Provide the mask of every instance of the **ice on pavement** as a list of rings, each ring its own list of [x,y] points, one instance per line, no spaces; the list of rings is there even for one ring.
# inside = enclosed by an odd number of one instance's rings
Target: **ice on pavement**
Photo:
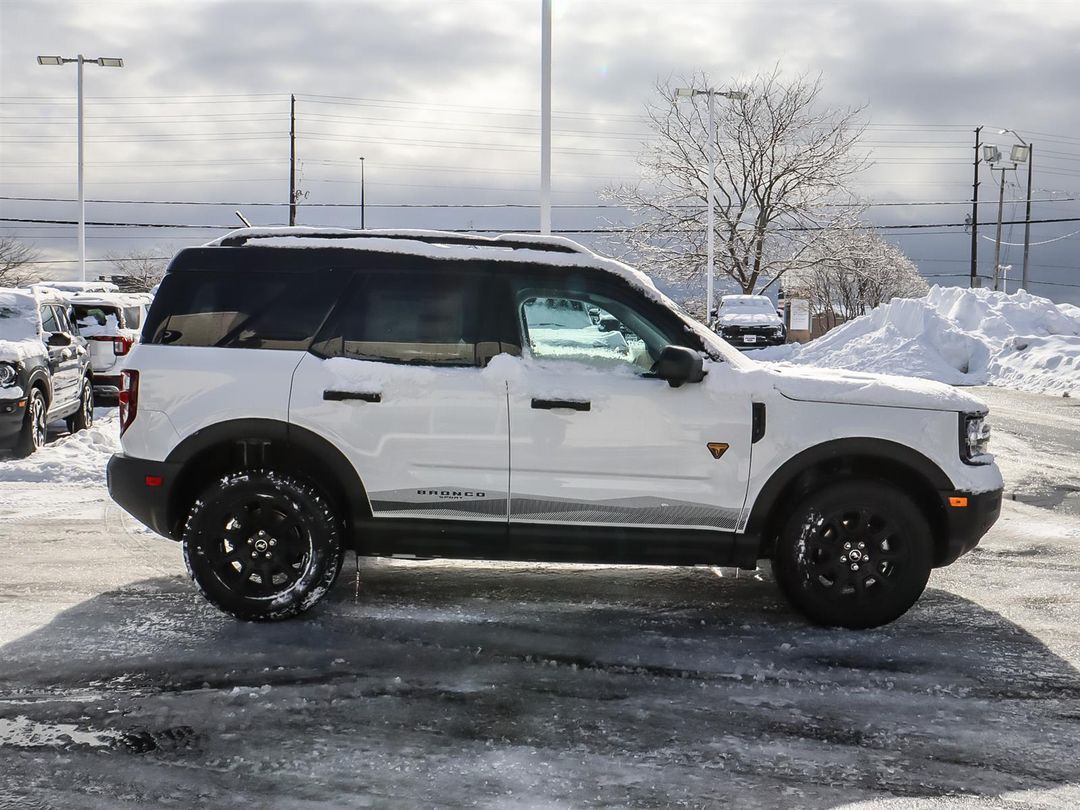
[[[809,343],[786,345],[755,352],[756,359],[861,371],[912,376],[955,385],[994,385],[1041,393],[1080,392],[1080,309],[1022,291],[1010,294],[989,290],[934,286],[924,298],[893,300]]]

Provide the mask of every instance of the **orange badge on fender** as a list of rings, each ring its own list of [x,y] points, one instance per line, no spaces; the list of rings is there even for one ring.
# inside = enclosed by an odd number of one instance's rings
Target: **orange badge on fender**
[[[707,447],[714,459],[720,459],[729,447],[729,443],[715,442],[707,443]]]

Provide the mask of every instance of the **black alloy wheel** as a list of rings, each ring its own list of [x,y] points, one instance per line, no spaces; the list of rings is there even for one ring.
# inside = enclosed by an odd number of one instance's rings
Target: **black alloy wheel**
[[[790,602],[814,623],[860,629],[887,624],[905,613],[917,600],[925,588],[932,567],[933,551],[932,533],[924,514],[905,493],[884,483],[851,481],[830,485],[805,497],[792,513],[778,537],[773,562],[778,584]]]
[[[39,388],[33,387],[28,393],[22,430],[19,435],[15,448],[16,456],[27,457],[45,445],[47,437],[47,430],[48,420],[47,415],[48,407],[44,395]]]
[[[188,571],[206,598],[225,612],[244,620],[281,620],[308,610],[326,594],[337,576],[342,559],[338,521],[324,498],[312,486],[291,477],[268,469],[231,473],[207,489],[193,506],[182,534],[183,550]]]
[[[67,418],[66,422],[69,432],[73,433],[88,429],[93,426],[93,419],[94,399],[92,383],[88,378],[83,378],[80,392],[79,409],[76,413]]]

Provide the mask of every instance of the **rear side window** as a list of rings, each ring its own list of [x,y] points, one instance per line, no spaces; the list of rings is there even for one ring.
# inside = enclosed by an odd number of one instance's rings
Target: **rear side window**
[[[124,315],[125,328],[130,329],[139,329],[141,326],[141,307],[124,307],[123,311]]]
[[[482,276],[435,269],[431,272],[377,273],[360,275],[338,309],[334,322],[316,348],[321,354],[370,361],[447,366],[480,366],[502,349],[488,324],[491,319],[491,308],[482,307]]]
[[[204,272],[195,270],[167,274],[146,320],[143,337],[147,343],[200,347],[305,350],[330,311],[344,283],[343,274],[329,271],[300,273],[220,271]]]

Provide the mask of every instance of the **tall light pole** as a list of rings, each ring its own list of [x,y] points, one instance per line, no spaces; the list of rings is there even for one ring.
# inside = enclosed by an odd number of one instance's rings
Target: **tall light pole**
[[[1002,129],[999,134],[1011,134],[1020,140],[1021,144],[1027,148],[1027,187],[1025,213],[1024,246],[1021,287],[1027,290],[1029,278],[1028,272],[1029,268],[1030,236],[1032,193],[1033,144],[1026,141],[1016,132],[1010,129]]]
[[[364,168],[365,164],[365,158],[362,156],[359,157],[361,172],[360,205],[361,221],[361,230],[365,230],[365,172]]]
[[[540,233],[549,235],[551,231],[551,48],[552,32],[551,23],[552,5],[551,0],[542,0],[541,51],[541,168]]]
[[[54,56],[37,56],[37,64],[45,66],[61,66],[67,63],[77,63],[77,175],[79,216],[78,225],[78,257],[80,280],[86,281],[85,258],[85,204],[84,181],[84,165],[83,64],[89,63],[104,67],[124,67],[122,58],[101,57],[94,59],[87,59],[81,53],[73,58]]]
[[[998,290],[1001,273],[1000,257],[1003,217],[1003,210],[1005,179],[1005,172],[1016,169],[1018,164],[1028,160],[1029,148],[1026,144],[1012,146],[1009,159],[1012,165],[1007,167],[1004,165],[1004,157],[996,145],[986,143],[983,147],[984,158],[990,167],[991,171],[1001,171],[999,195],[998,220],[996,233],[994,263],[994,290]]]
[[[711,88],[700,89],[688,88],[677,88],[676,97],[694,97],[702,95],[708,96],[708,162],[706,206],[707,210],[707,278],[706,323],[711,325],[713,317],[715,251],[714,250],[714,224],[716,153],[717,132],[714,100],[716,96],[737,100],[747,99],[747,93],[739,91],[722,91]]]

